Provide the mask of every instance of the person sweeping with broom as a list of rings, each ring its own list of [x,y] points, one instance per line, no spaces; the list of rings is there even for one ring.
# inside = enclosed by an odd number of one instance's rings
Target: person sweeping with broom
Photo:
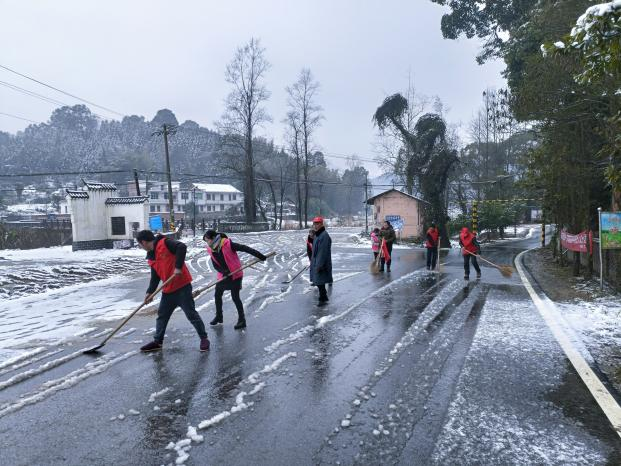
[[[214,230],[207,230],[202,239],[208,244],[207,249],[210,255],[219,280],[233,272],[231,276],[217,283],[215,291],[215,300],[216,314],[214,319],[209,324],[213,326],[223,323],[223,297],[224,291],[229,290],[231,293],[231,297],[236,306],[238,314],[238,320],[234,327],[235,331],[247,328],[243,304],[240,297],[240,293],[242,286],[243,271],[239,270],[242,266],[239,258],[237,252],[241,251],[250,254],[264,262],[267,258],[262,253],[242,244],[233,242],[223,233],[219,233]]]
[[[163,287],[156,322],[156,327],[153,341],[141,347],[141,352],[161,351],[168,321],[177,307],[181,307],[190,323],[194,326],[200,339],[200,352],[209,351],[210,344],[203,321],[195,308],[195,303],[192,294],[192,277],[185,263],[185,259],[187,247],[184,243],[160,235],[156,236],[149,230],[142,230],[137,234],[136,239],[139,244],[147,253],[147,260],[151,270],[151,277],[144,301],[144,305],[150,303],[153,299],[151,295],[156,289],[160,281],[165,282],[172,280]]]
[[[470,269],[470,260],[477,274],[477,279],[481,277],[481,271],[477,261],[477,255],[480,255],[480,246],[476,238],[476,235],[469,231],[468,227],[463,227],[460,233],[459,239],[459,243],[462,248],[462,251],[464,263],[464,279],[469,281]]]

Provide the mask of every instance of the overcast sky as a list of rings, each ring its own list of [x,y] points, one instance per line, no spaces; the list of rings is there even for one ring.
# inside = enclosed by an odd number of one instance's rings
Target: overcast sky
[[[223,73],[236,48],[254,37],[259,38],[272,65],[265,82],[272,94],[267,107],[274,121],[260,131],[281,145],[286,104],[285,86],[293,83],[302,67],[309,67],[321,85],[319,100],[326,118],[316,140],[326,154],[357,154],[363,158],[374,158],[373,145],[376,132],[370,118],[385,97],[407,87],[409,73],[420,94],[440,97],[448,111],[446,118],[453,124],[462,124],[462,133],[479,105],[485,87],[503,87],[500,62],[478,66],[474,60],[480,45],[475,40],[444,41],[439,25],[444,9],[428,0],[363,1],[359,0],[316,0],[303,2],[291,0],[198,1],[124,0],[89,1],[79,0],[0,0],[1,23],[0,32],[0,64],[127,115],[138,114],[151,119],[159,108],[170,108],[181,122],[190,119],[212,129],[223,111],[223,100],[229,89]],[[0,84],[0,111],[36,121],[47,121],[55,105],[21,94]],[[72,104],[79,102],[0,69],[0,80]],[[0,115],[0,130],[14,133],[29,124],[24,121]],[[326,158],[331,166],[344,167],[344,159]],[[378,174],[377,165],[365,164],[374,176]],[[114,114],[92,109],[103,116],[115,118]]]

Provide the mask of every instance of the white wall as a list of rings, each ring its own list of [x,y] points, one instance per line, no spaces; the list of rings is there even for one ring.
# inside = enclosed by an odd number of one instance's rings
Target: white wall
[[[106,206],[106,233],[108,238],[116,240],[119,239],[132,239],[133,237],[132,222],[138,222],[139,224],[138,231],[149,228],[148,220],[149,216],[148,211],[148,204],[112,204]],[[125,225],[126,235],[112,235],[112,230],[111,217],[125,217]]]
[[[110,196],[110,191],[88,191],[89,199],[74,199],[67,197],[71,212],[73,241],[77,242],[80,241],[103,240],[108,239],[108,231],[106,227],[106,212],[105,199]]]

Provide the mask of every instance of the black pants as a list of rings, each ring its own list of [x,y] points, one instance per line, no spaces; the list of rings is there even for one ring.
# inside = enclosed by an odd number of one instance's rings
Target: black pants
[[[379,253],[379,252],[374,251],[373,253],[374,255],[374,259],[377,259],[377,257]]]
[[[236,307],[238,314],[240,317],[244,316],[244,311],[243,304],[240,297],[240,293],[242,286],[242,278],[235,280],[229,279],[219,283],[216,285],[215,294],[215,306],[217,315],[221,315],[223,311],[223,295],[225,290],[230,290],[232,299]]]
[[[380,270],[384,271],[384,266],[386,263],[387,271],[391,271],[390,270],[392,259],[392,257],[387,262],[383,256],[381,259],[381,265]],[[386,247],[390,256],[392,256],[392,251],[393,244],[391,241],[390,243],[386,242]]]
[[[478,262],[476,257],[470,254],[467,254],[463,256],[464,262],[464,267],[465,277],[468,277],[470,273],[470,260],[472,260],[472,264],[478,275],[480,275],[481,272],[479,267]]]
[[[189,284],[171,293],[163,293],[160,302],[158,310],[158,315],[156,321],[156,328],[154,340],[159,342],[163,342],[167,325],[172,314],[177,307],[181,307],[187,318],[196,330],[200,338],[207,337],[204,323],[195,308],[195,303],[192,294],[192,286]]]
[[[326,285],[324,284],[320,284],[322,285],[317,285],[319,292],[319,301],[327,301],[328,299],[326,288]]]
[[[436,267],[438,254],[438,250],[437,246],[432,248],[427,248],[426,264],[428,269],[435,269]]]

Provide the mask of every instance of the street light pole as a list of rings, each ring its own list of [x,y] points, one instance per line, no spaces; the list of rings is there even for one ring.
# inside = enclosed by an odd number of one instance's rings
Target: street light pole
[[[192,190],[193,194],[193,236],[196,237],[196,199],[195,195],[196,187],[194,186]]]

